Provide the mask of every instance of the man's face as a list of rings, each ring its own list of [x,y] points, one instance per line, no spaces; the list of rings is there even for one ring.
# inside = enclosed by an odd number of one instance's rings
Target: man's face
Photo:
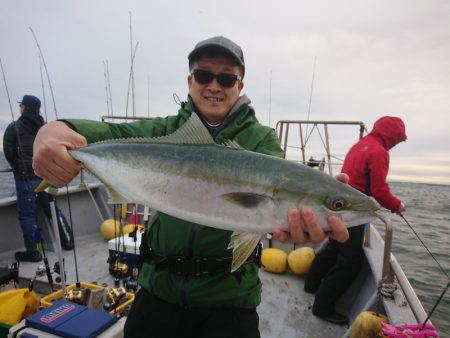
[[[225,87],[219,84],[215,77],[209,84],[201,84],[196,81],[193,75],[189,75],[188,78],[189,93],[192,98],[194,105],[197,107],[198,111],[207,122],[214,125],[222,122],[228,114],[231,109],[239,98],[242,89],[244,85],[242,81],[237,80],[233,87]],[[193,62],[193,69],[205,70],[217,75],[223,73],[240,75],[240,68],[229,59],[221,57],[216,57],[212,58],[202,58]]]

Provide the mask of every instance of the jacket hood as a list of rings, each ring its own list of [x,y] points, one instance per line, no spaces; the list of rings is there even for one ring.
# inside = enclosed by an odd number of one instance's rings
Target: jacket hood
[[[42,116],[39,112],[33,112],[29,111],[29,112],[22,113],[22,114],[19,119],[23,121],[26,121],[37,127],[41,127],[44,123],[45,122]]]
[[[392,148],[399,143],[404,141],[407,139],[404,122],[400,118],[391,116],[384,116],[379,119],[375,122],[372,131],[368,134],[380,140],[385,148],[388,150]]]

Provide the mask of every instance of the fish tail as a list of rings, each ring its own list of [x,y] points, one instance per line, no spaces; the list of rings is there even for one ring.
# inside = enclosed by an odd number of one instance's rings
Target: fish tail
[[[46,180],[42,180],[39,185],[38,185],[34,191],[37,192],[41,192],[45,190],[46,188],[50,186],[50,185]]]

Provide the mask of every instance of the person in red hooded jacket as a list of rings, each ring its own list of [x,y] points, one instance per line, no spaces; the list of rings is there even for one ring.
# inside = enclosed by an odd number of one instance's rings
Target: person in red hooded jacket
[[[391,193],[390,188],[386,180],[389,169],[389,150],[399,143],[407,140],[404,122],[399,117],[385,116],[376,121],[371,132],[352,146],[345,158],[341,172],[349,175],[349,184],[356,189],[374,198],[385,208],[399,215],[405,211],[405,206],[398,198]],[[349,239],[344,243],[338,243],[331,238],[318,253],[311,267],[306,279],[304,288],[306,292],[311,293],[317,292],[312,309],[313,314],[335,324],[345,324],[349,322],[346,316],[335,311],[335,304],[338,299],[345,291],[359,272],[364,260],[364,254],[362,246],[364,235],[364,224],[349,229]]]

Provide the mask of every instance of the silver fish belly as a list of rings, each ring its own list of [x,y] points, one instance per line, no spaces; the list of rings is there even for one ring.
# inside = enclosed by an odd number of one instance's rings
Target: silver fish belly
[[[327,218],[331,214],[339,217],[349,226],[363,224],[375,218],[379,205],[375,200],[319,171],[290,161],[241,149],[235,145],[227,146],[215,144],[202,122],[194,115],[175,133],[166,137],[125,140],[112,140],[71,151],[72,156],[78,160],[106,186],[113,202],[131,202],[149,206],[157,210],[185,220],[212,227],[235,231],[230,245],[234,248],[234,255],[239,257],[237,262],[232,263],[235,270],[250,255],[263,233],[271,232],[274,227],[288,228],[287,219],[288,211],[292,208],[311,208],[324,228],[328,231]],[[244,248],[244,253],[236,251],[236,247]]]

